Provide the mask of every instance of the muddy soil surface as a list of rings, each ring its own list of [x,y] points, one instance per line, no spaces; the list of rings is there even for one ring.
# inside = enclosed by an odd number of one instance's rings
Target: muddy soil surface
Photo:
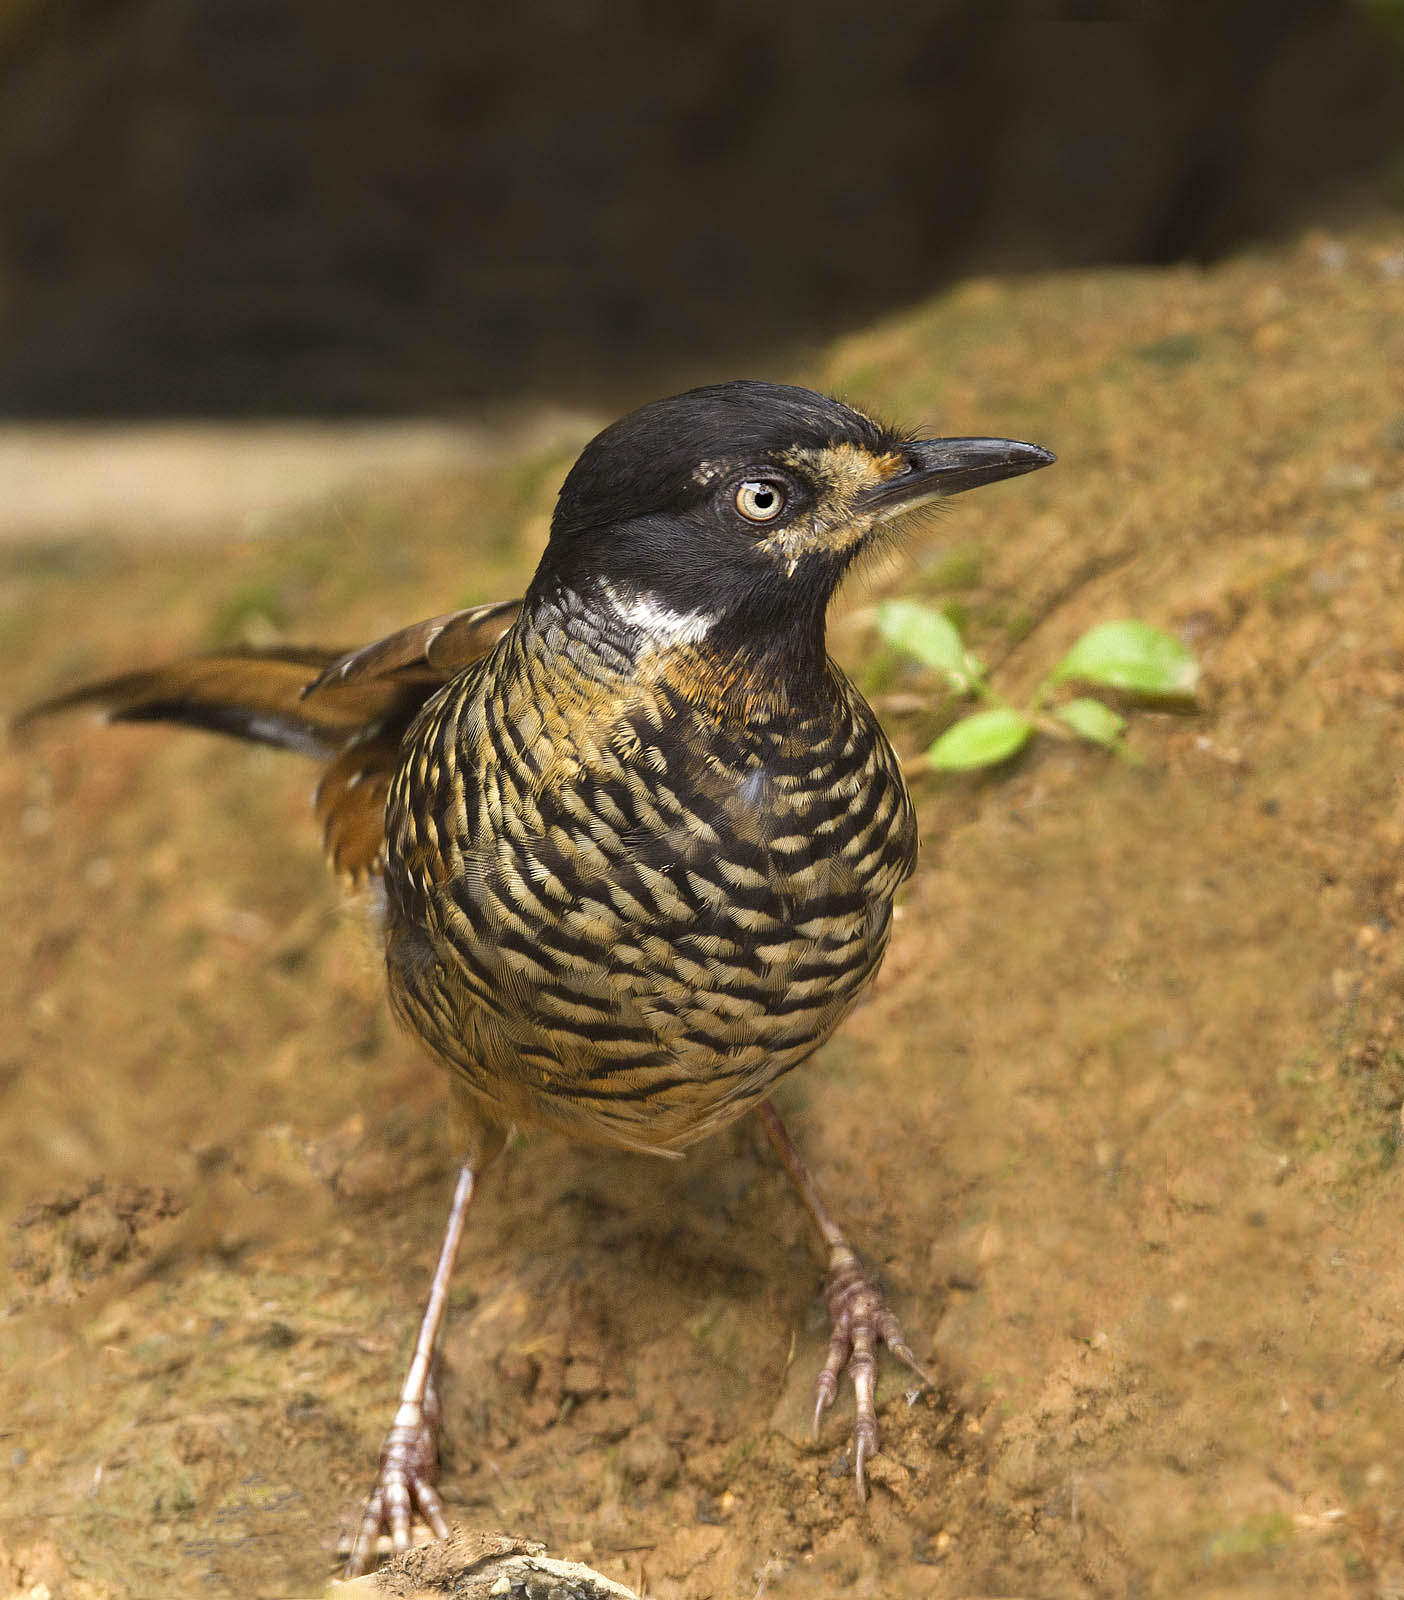
[[[1206,673],[1197,713],[1134,712],[1131,763],[1051,740],[984,780],[916,779],[924,851],[878,985],[838,1037],[780,1096],[832,1204],[870,1254],[939,1388],[914,1399],[886,1368],[872,1499],[856,1505],[841,1413],[810,1443],[805,1418],[825,1339],[815,1241],[755,1127],[742,1124],[675,1164],[523,1139],[491,1174],[466,1237],[446,1347],[446,1498],[464,1526],[536,1539],[660,1600],[763,1596],[1387,1596],[1404,1591],[1404,1165],[1398,1160],[1404,994],[1404,236],[1381,229],[1198,271],[980,282],[841,345],[808,379],[935,430],[1032,437],[1060,452],[1056,469],[964,499],[850,592],[832,644],[915,754],[954,710],[877,641],[871,603],[884,593],[950,601],[1007,692],[1026,693],[1092,621],[1139,615],[1190,641]],[[9,1264],[0,1299],[0,1594],[68,1600],[318,1594],[365,1489],[430,1269],[455,1167],[442,1083],[388,1021],[365,917],[324,875],[298,761],[192,734],[68,724],[4,757],[0,1208]],[[155,551],[90,535],[4,553],[0,642],[14,704],[84,675],[236,638],[356,642],[415,617],[517,590],[529,572],[567,455],[555,449],[510,466],[370,495],[258,541]]]

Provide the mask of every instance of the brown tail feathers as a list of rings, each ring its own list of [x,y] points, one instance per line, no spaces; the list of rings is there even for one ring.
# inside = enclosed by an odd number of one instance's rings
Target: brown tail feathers
[[[329,859],[336,871],[356,882],[379,870],[384,839],[384,803],[405,730],[437,687],[486,655],[515,619],[521,602],[512,600],[449,613],[412,626],[355,652],[287,647],[227,651],[180,661],[87,684],[29,707],[14,720],[17,734],[53,714],[89,707],[111,722],[161,721],[205,729],[306,754],[327,763],[316,792],[315,808]]]

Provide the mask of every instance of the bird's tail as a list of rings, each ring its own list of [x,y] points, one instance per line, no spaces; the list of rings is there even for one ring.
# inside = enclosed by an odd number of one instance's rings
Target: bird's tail
[[[91,709],[110,722],[171,722],[204,729],[325,758],[342,748],[364,720],[358,709],[328,701],[304,700],[304,690],[341,657],[339,651],[277,648],[265,651],[239,650],[182,660],[89,683],[29,707],[14,720],[15,733],[26,734],[36,722],[58,713]]]
[[[326,763],[314,802],[330,860],[337,871],[356,881],[381,868],[385,799],[406,730],[430,696],[454,675],[483,657],[516,617],[519,601],[472,608],[423,622],[355,652],[289,647],[227,651],[183,660],[94,682],[42,701],[21,712],[12,726],[21,735],[50,715],[89,708],[110,722],[168,722],[213,731],[309,755]]]

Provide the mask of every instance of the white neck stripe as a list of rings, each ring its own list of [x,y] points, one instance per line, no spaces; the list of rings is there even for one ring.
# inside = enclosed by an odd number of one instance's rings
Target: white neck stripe
[[[695,644],[705,637],[717,619],[714,613],[698,611],[682,613],[669,608],[655,594],[645,591],[622,592],[606,579],[600,583],[601,591],[620,618],[640,632],[650,641],[660,644]]]

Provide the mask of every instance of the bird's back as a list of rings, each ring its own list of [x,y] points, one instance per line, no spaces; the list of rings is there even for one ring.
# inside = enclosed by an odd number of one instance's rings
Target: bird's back
[[[387,805],[387,937],[391,995],[400,1018],[453,1070],[490,1120],[554,1125],[576,1136],[649,1149],[680,1149],[746,1109],[835,1030],[881,959],[889,934],[892,894],[913,865],[916,826],[898,764],[868,706],[835,667],[803,703],[700,681],[707,664],[685,644],[644,651],[594,606],[568,602],[514,628],[487,659],[440,692],[408,734]]]

